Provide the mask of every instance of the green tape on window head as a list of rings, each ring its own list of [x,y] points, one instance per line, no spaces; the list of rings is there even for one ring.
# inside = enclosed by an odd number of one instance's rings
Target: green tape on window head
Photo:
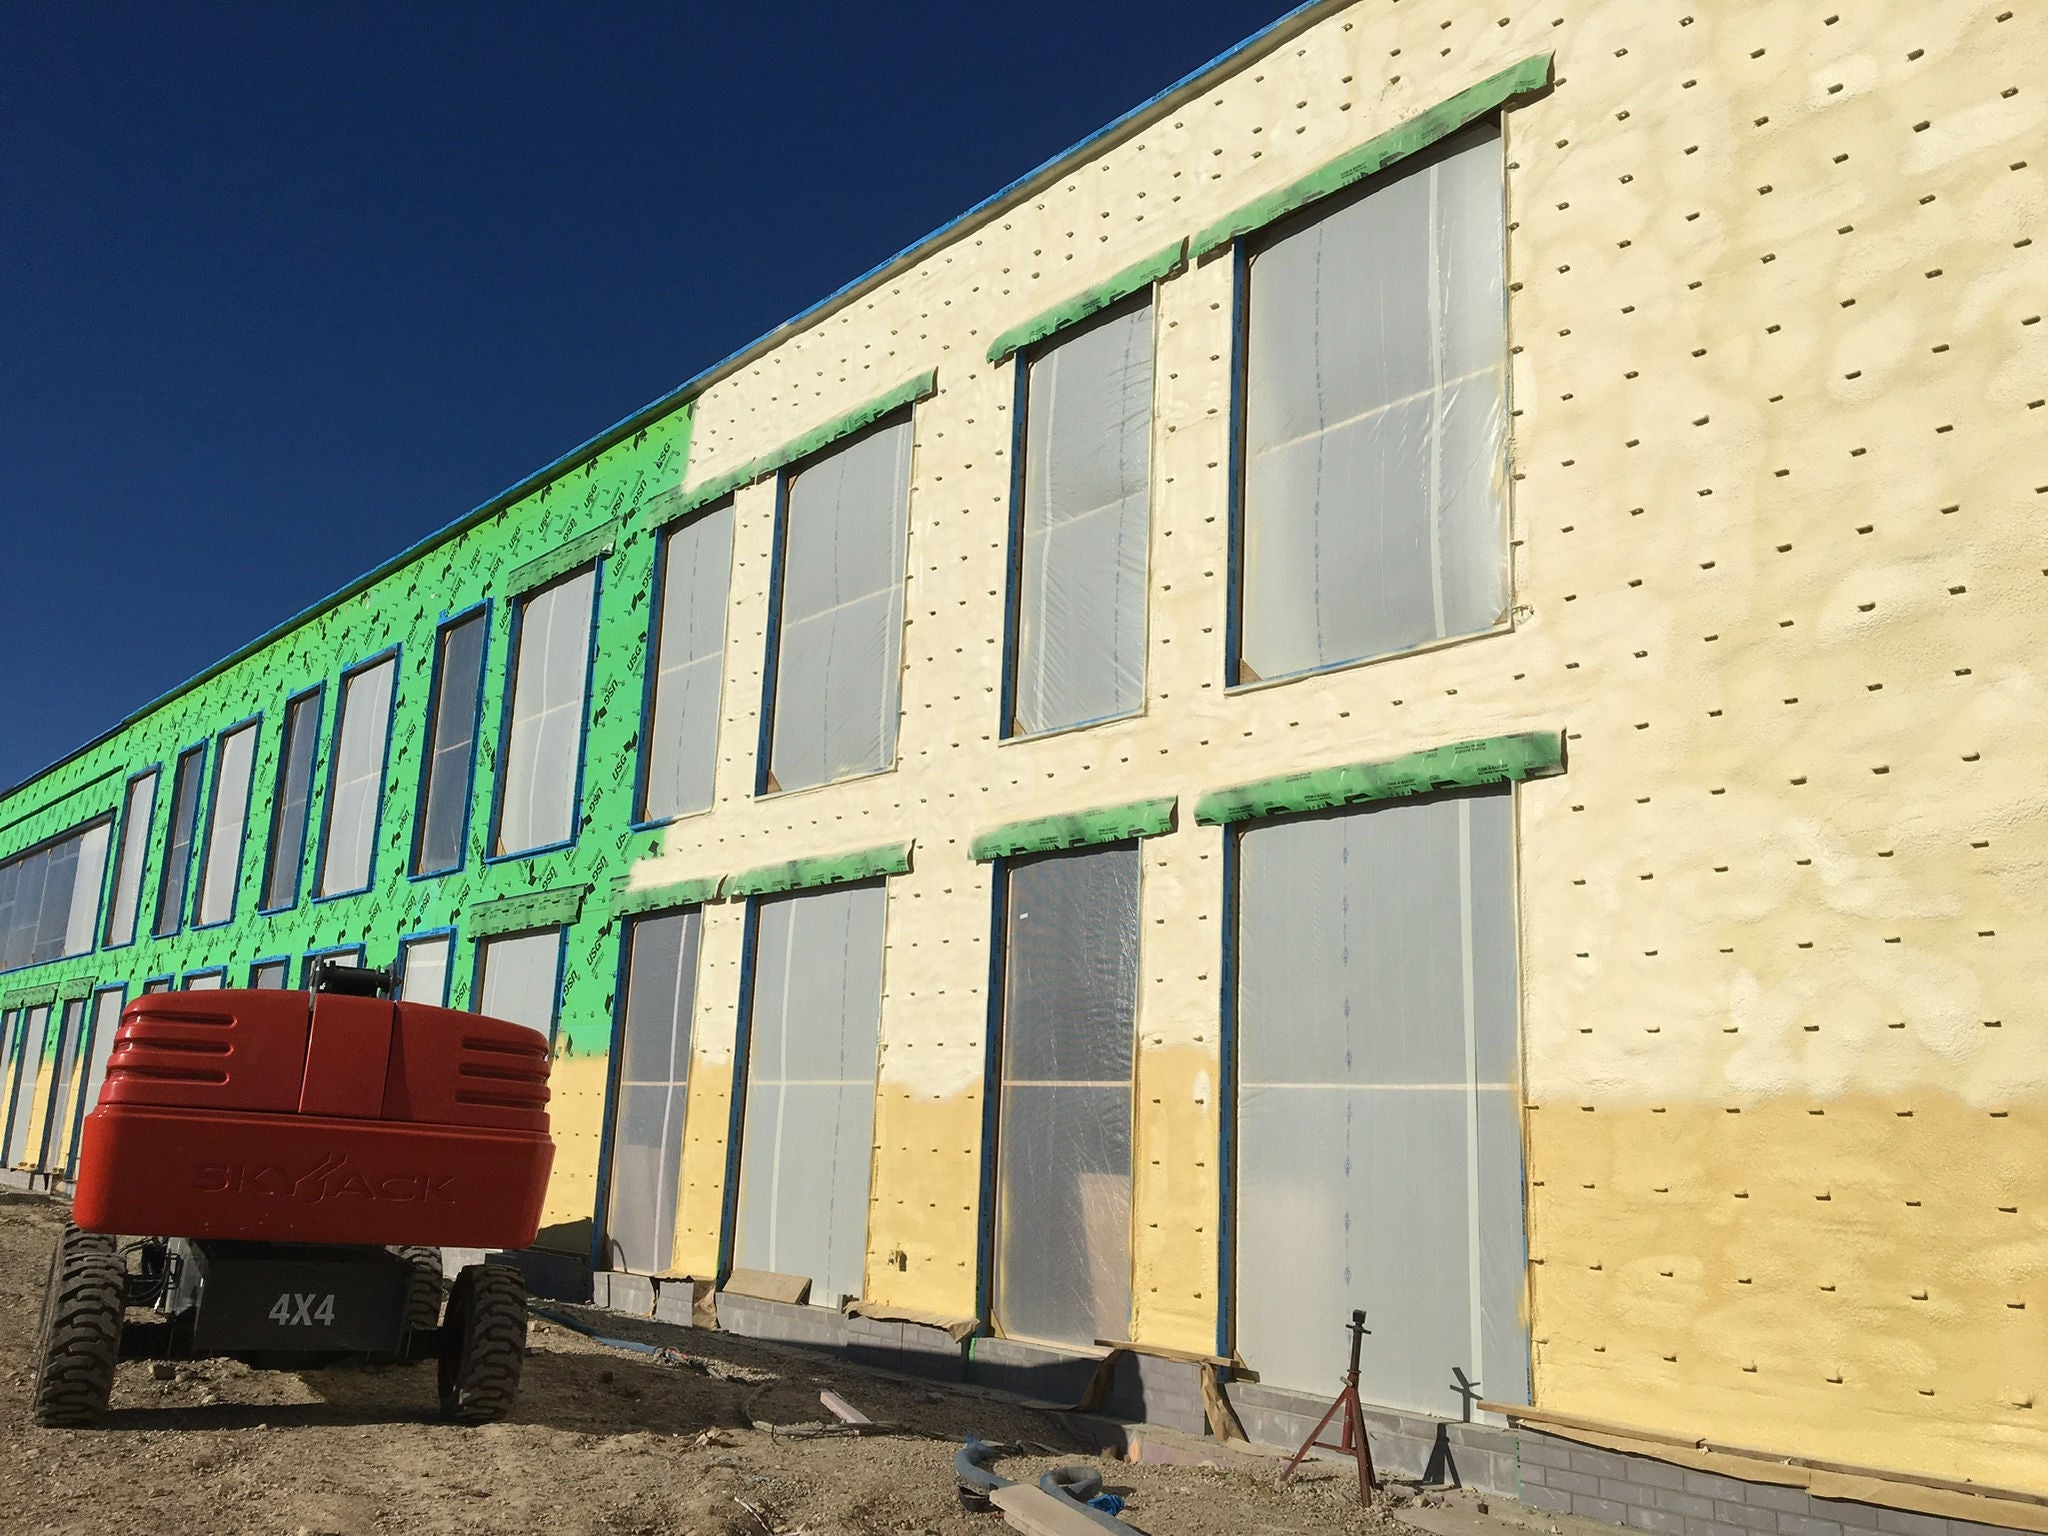
[[[1029,853],[1089,846],[1162,834],[1173,830],[1178,797],[1169,796],[1121,805],[1016,822],[978,835],[972,843],[971,855],[977,862]]]
[[[472,937],[483,938],[528,929],[562,926],[576,922],[590,888],[586,883],[509,896],[477,904],[468,910],[464,925]]]
[[[515,568],[507,581],[506,590],[513,594],[524,593],[612,552],[615,546],[617,530],[615,524],[608,524],[569,541],[546,553]]]
[[[723,879],[715,876],[681,881],[660,886],[616,892],[612,900],[612,911],[615,916],[625,916],[687,906],[699,905],[718,899]]]
[[[910,869],[911,842],[906,842],[849,854],[802,859],[757,868],[733,878],[726,885],[724,894],[733,898],[771,894],[904,873]]]
[[[1510,101],[1547,89],[1551,81],[1552,54],[1544,53],[1521,61],[1378,136],[1289,185],[1252,202],[1201,230],[1189,241],[1189,259],[1197,259],[1304,206],[1342,190],[1383,169],[1438,142]]]
[[[1187,243],[1184,239],[1147,258],[1128,267],[1095,286],[1000,334],[990,346],[987,354],[989,362],[998,363],[1024,347],[1045,338],[1117,302],[1160,279],[1171,277],[1183,269],[1186,259]]]
[[[1561,733],[1530,732],[1472,740],[1415,752],[1391,759],[1282,776],[1205,794],[1194,811],[1199,824],[1216,825],[1261,817],[1328,809],[1341,806],[1554,775],[1564,770],[1564,748]]]

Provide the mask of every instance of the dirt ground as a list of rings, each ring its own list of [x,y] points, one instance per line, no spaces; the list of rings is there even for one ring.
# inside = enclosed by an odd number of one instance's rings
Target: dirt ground
[[[1001,1515],[963,1509],[951,1465],[963,1436],[1033,1447],[994,1466],[1020,1482],[1058,1463],[1089,1463],[1127,1503],[1123,1519],[1152,1536],[1405,1531],[1390,1508],[1362,1509],[1346,1471],[1319,1467],[1283,1487],[1270,1468],[1137,1465],[1088,1455],[1064,1416],[970,1387],[925,1383],[734,1335],[669,1328],[584,1309],[559,1309],[592,1328],[676,1347],[696,1359],[690,1366],[609,1347],[535,1317],[519,1404],[509,1421],[470,1429],[437,1418],[432,1367],[424,1365],[259,1373],[225,1360],[179,1366],[163,1381],[144,1362],[121,1365],[108,1420],[97,1430],[37,1430],[26,1420],[41,1292],[62,1209],[45,1198],[0,1192],[0,1533],[99,1533],[124,1530],[324,1536],[534,1532],[554,1536],[946,1536],[1005,1531]],[[854,1438],[826,1428],[817,1393],[829,1387],[899,1434]]]

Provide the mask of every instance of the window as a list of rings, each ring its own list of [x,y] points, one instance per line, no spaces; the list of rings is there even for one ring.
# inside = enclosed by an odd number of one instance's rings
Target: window
[[[610,1268],[660,1274],[672,1266],[686,1107],[700,928],[699,910],[692,908],[633,920],[628,931],[623,1035],[612,1141],[606,1234]]]
[[[380,818],[389,729],[396,674],[396,656],[388,655],[345,676],[341,686],[333,760],[316,897],[329,898],[367,890],[373,877],[375,839]]]
[[[810,1277],[812,1304],[834,1307],[863,1288],[876,1086],[886,892],[880,883],[868,883],[762,900],[757,910],[735,1247],[739,1266]]]
[[[1237,1347],[1265,1383],[1309,1392],[1329,1381],[1333,1325],[1358,1307],[1385,1321],[1365,1355],[1361,1393],[1372,1403],[1448,1416],[1462,1414],[1461,1377],[1498,1402],[1527,1402],[1529,1344],[1518,1313],[1524,1270],[1511,792],[1501,789],[1254,823],[1237,834],[1236,989],[1238,1075],[1235,1198]]]
[[[22,1166],[30,1150],[30,1139],[47,1041],[50,1008],[46,1005],[26,1009],[22,1012],[14,1057],[4,1145],[0,1145],[0,1163],[8,1167]]]
[[[293,698],[286,707],[261,906],[266,911],[282,910],[297,904],[307,835],[311,794],[323,696],[317,689]]]
[[[288,987],[289,961],[283,957],[257,962],[250,967],[249,988],[257,990],[284,990]]]
[[[235,911],[257,738],[256,722],[249,722],[220,735],[216,750],[213,805],[200,864],[196,927],[228,922]]]
[[[76,1113],[81,1106],[81,1080],[85,1066],[84,1050],[88,1016],[88,1001],[82,998],[66,1002],[63,1006],[54,1069],[49,1090],[50,1106],[42,1132],[38,1165],[55,1173],[69,1170],[76,1126]]]
[[[412,868],[414,875],[443,873],[462,864],[467,831],[487,629],[485,612],[480,610],[444,626],[438,634],[432,696],[429,708],[431,735],[420,787]]]
[[[1133,713],[1143,704],[1149,530],[1149,464],[1153,375],[1152,307],[1149,301],[1111,311],[1021,359],[1024,434],[1013,635],[1013,703],[1005,734],[1041,732]]]
[[[125,989],[117,986],[99,990],[93,997],[91,1032],[81,1111],[88,1115],[96,1107],[116,1038],[125,1000]]]
[[[226,977],[224,968],[213,968],[205,970],[188,973],[184,979],[183,990],[190,991],[219,990],[225,988]]]
[[[408,939],[400,948],[400,1000],[443,1007],[447,1005],[453,935],[444,933]]]
[[[1006,905],[994,1295],[997,1320],[1005,1334],[1087,1349],[1098,1339],[1128,1337],[1131,1300],[1131,1178],[1133,1054],[1138,965],[1140,855],[1136,843],[1022,860],[1009,867]]]
[[[365,952],[361,946],[344,946],[305,954],[301,964],[301,990],[311,990],[318,967],[324,962],[344,967],[360,967],[364,964]]]
[[[104,819],[69,831],[43,845],[0,864],[0,970],[7,970],[89,952],[93,948],[110,838],[111,821]]]
[[[813,459],[784,476],[777,614],[768,683],[767,746],[757,788],[764,792],[804,787],[886,768],[895,761],[899,705],[901,630],[912,425],[906,416]]]
[[[527,1026],[552,1039],[558,1002],[563,930],[554,928],[487,939],[479,943],[475,1012]]]
[[[190,883],[190,865],[201,802],[200,794],[206,750],[203,744],[180,754],[174,776],[170,823],[167,827],[153,935],[161,938],[177,933],[184,924]]]
[[[174,979],[170,977],[161,977],[148,980],[141,991],[145,996],[169,992],[173,989]]]
[[[664,535],[659,560],[658,605],[650,641],[651,681],[639,821],[656,823],[708,808],[712,805],[733,533],[734,506],[727,500],[678,524]]]
[[[574,839],[597,577],[595,566],[587,567],[521,599],[515,614],[508,725],[505,735],[493,856],[510,856],[566,844]]]
[[[1495,129],[1457,140],[1405,173],[1267,242],[1250,252],[1243,360],[1243,419],[1237,684],[1275,678],[1487,630],[1505,622],[1509,598],[1503,456],[1506,380],[1503,202],[1500,138]]]
[[[136,936],[145,857],[154,809],[158,772],[154,768],[130,780],[125,793],[114,889],[104,939],[108,947],[130,944]]]

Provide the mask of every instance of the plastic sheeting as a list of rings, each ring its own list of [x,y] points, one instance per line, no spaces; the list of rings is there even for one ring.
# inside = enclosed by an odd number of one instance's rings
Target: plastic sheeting
[[[788,481],[770,766],[774,788],[788,790],[882,769],[895,760],[900,690],[900,657],[912,427],[908,417],[816,458]]]
[[[1490,628],[1504,619],[1509,589],[1503,470],[1506,358],[1501,147],[1494,129],[1259,250],[1251,260],[1246,388],[1241,681],[1278,677]]]
[[[214,801],[200,868],[196,924],[203,925],[225,922],[233,916],[249,803],[257,734],[253,723],[222,736],[217,747]]]
[[[87,1000],[77,999],[64,1005],[51,1088],[52,1104],[45,1126],[39,1166],[52,1171],[68,1170],[70,1162],[74,1112],[77,1106],[76,1093],[88,1012]]]
[[[19,1024],[19,1042],[15,1055],[12,1079],[12,1101],[8,1116],[4,1147],[0,1152],[0,1163],[10,1167],[19,1165],[25,1156],[36,1091],[39,1082],[50,1009],[46,1005],[27,1009]]]
[[[568,842],[575,832],[577,777],[584,725],[596,583],[595,567],[589,567],[526,598],[521,611],[512,687],[511,721],[504,747],[504,774],[493,853],[512,854]]]
[[[1525,1259],[1520,1143],[1511,793],[1506,789],[1251,825],[1241,834],[1238,882],[1236,1340],[1245,1360],[1268,1384],[1328,1393],[1342,1371],[1349,1311],[1364,1308],[1372,1331],[1362,1358],[1361,1394],[1377,1404],[1461,1417],[1460,1374],[1487,1398],[1526,1402],[1529,1350],[1519,1315]]]
[[[1006,1335],[1086,1348],[1101,1338],[1127,1338],[1131,1299],[1131,1194],[1132,1082],[1138,947],[1139,850],[1134,844],[1049,855],[1010,866],[1007,903],[994,1304],[997,1322]]]
[[[407,941],[404,945],[401,956],[400,1000],[439,1007],[447,1005],[449,969],[453,939],[444,934]]]
[[[438,639],[432,709],[432,735],[422,792],[413,873],[428,873],[452,869],[464,861],[462,841],[467,818],[486,638],[486,620],[479,612],[441,631]]]
[[[82,1103],[84,1112],[89,1113],[96,1107],[107,1069],[108,1061],[115,1042],[124,1001],[123,992],[117,988],[96,993],[92,1007],[92,1031]]]
[[[1152,305],[1144,303],[1089,325],[1033,355],[1029,364],[1022,541],[1013,730],[1039,732],[1136,712],[1143,700],[1149,531],[1149,466],[1153,381]]]
[[[352,674],[343,682],[338,717],[334,771],[329,794],[324,848],[317,888],[321,895],[343,894],[366,888],[370,884],[376,827],[382,798],[386,749],[396,671],[395,658],[388,658]]]
[[[153,769],[131,780],[125,791],[114,891],[104,940],[110,948],[131,943],[136,935],[145,856],[154,807],[158,773]]]
[[[737,1266],[810,1277],[813,1304],[836,1306],[842,1296],[858,1296],[864,1285],[887,892],[881,883],[868,883],[761,900],[758,915],[742,1146],[736,1248]]]
[[[190,863],[200,809],[200,790],[205,758],[203,746],[180,754],[174,776],[171,809],[160,876],[153,935],[160,938],[175,933],[183,926],[190,881]]]
[[[480,975],[476,1012],[520,1024],[552,1038],[559,989],[562,939],[558,928],[494,938],[480,942]]]
[[[41,849],[0,866],[0,971],[88,952],[92,947],[110,834],[109,824],[103,821],[67,835]]]
[[[320,697],[316,692],[292,700],[287,706],[278,783],[274,800],[272,830],[262,905],[265,911],[289,906],[297,901],[304,858],[309,805],[321,707]]]
[[[699,912],[692,908],[634,920],[629,931],[624,1031],[611,1150],[611,1180],[606,1228],[610,1268],[659,1274],[672,1266],[688,1082],[700,932]]]
[[[267,990],[281,990],[286,988],[289,969],[288,962],[281,959],[256,963],[251,969],[249,984],[252,989]]]
[[[728,500],[680,524],[667,533],[663,547],[649,750],[640,819],[655,822],[707,809],[712,805],[735,509]]]

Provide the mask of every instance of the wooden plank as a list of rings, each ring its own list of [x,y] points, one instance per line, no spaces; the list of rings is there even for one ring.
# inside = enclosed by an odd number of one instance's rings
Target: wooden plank
[[[1006,1524],[1035,1536],[1103,1536],[1104,1527],[1072,1504],[1030,1484],[1012,1484],[992,1491],[990,1500],[1004,1512]]]
[[[750,1269],[734,1269],[722,1289],[726,1292],[758,1299],[801,1306],[808,1302],[812,1286],[811,1278]]]
[[[858,1426],[870,1426],[875,1422],[868,1416],[853,1406],[837,1393],[830,1390],[822,1390],[819,1395],[821,1404],[843,1423]]]
[[[1234,1362],[1230,1357],[1186,1351],[1125,1340],[1095,1339],[1096,1346],[1116,1351],[1129,1352],[1175,1362],[1230,1367]]]

